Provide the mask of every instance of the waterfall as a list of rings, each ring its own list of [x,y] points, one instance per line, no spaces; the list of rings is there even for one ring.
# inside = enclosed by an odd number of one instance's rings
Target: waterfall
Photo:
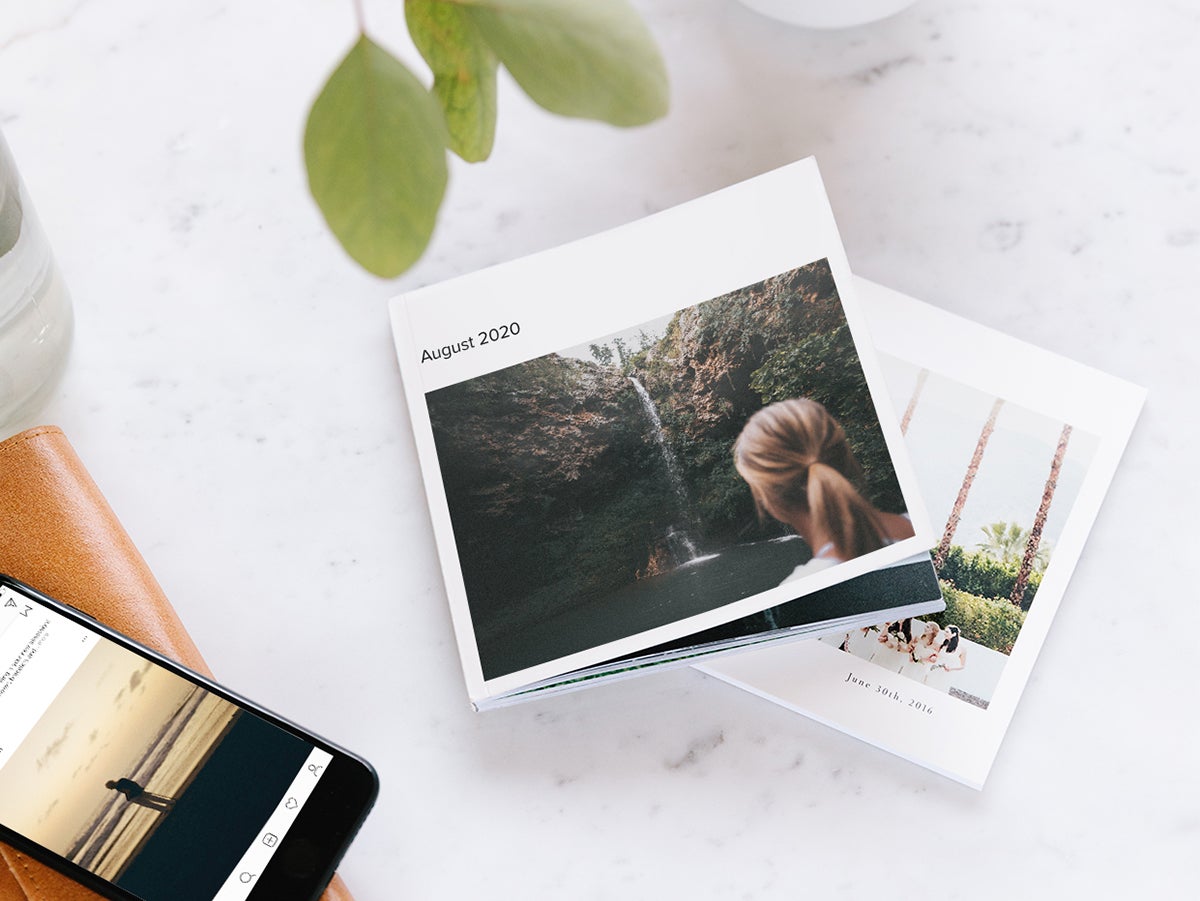
[[[666,535],[666,540],[671,553],[678,561],[685,562],[693,560],[699,556],[699,552],[687,532],[671,526]]]
[[[652,431],[661,453],[671,486],[677,496],[682,513],[687,516],[690,509],[690,503],[678,463],[669,445],[655,404],[642,383],[636,377],[628,376],[652,425]],[[696,545],[682,525],[677,525],[670,528],[665,536],[668,547],[678,562],[682,564],[696,559],[699,555]]]

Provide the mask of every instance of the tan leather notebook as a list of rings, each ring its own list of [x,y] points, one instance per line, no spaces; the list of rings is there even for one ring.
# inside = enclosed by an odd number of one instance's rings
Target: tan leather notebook
[[[63,433],[57,427],[39,427],[0,442],[0,570],[99,619],[111,627],[200,672],[210,672],[166,597]],[[95,893],[0,842],[0,901],[99,901]],[[352,901],[342,881],[335,876],[322,901]]]

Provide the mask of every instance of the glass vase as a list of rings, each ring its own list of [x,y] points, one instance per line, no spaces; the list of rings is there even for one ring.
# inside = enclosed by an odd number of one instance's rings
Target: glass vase
[[[25,426],[52,393],[64,368],[73,330],[71,302],[45,236],[2,134],[0,134],[0,439]]]
[[[916,0],[740,0],[744,5],[764,15],[798,26],[819,29],[836,29],[854,27],[877,21],[894,15],[913,4]]]

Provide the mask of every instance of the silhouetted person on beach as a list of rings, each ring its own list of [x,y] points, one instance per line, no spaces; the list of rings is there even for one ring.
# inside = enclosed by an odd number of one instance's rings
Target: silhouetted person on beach
[[[175,799],[147,791],[135,781],[125,778],[106,782],[106,787],[117,791],[125,795],[128,802],[159,812],[168,812],[175,806]]]

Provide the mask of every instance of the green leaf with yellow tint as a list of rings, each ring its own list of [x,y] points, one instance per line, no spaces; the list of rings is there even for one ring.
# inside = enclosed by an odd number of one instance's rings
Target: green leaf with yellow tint
[[[464,8],[455,3],[438,0],[406,0],[405,11],[410,36],[434,75],[433,93],[442,106],[450,136],[450,148],[467,162],[483,161],[490,155],[494,140],[497,111],[496,75],[498,60],[482,39]]]
[[[448,179],[445,149],[449,138],[439,104],[415,76],[391,55],[363,35],[335,70],[311,108],[304,136],[304,150],[310,190],[329,226],[347,252],[368,271],[383,277],[395,277],[417,261],[430,240]]]
[[[649,31],[626,0],[454,0],[467,11],[483,39],[528,95],[546,109],[559,115],[596,119],[620,126],[643,125],[665,115],[668,105],[668,86],[665,64]]]

